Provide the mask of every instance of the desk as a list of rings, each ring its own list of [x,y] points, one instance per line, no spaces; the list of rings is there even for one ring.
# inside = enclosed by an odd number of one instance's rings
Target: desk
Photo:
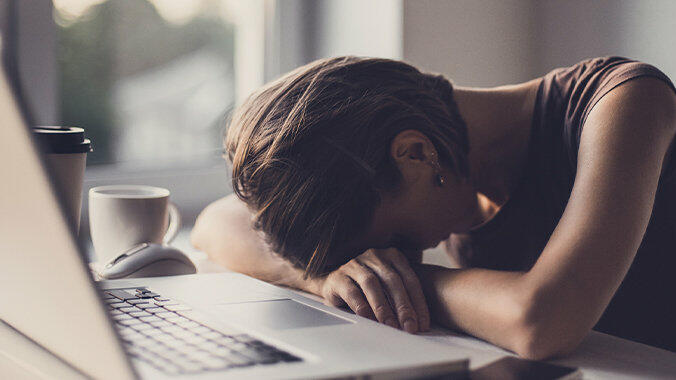
[[[581,368],[585,379],[676,379],[676,353],[644,345],[597,332],[592,331],[573,354],[566,358],[552,362]],[[74,372],[69,376],[64,375],[73,369],[47,354],[42,348],[4,324],[0,323],[0,373],[6,374],[12,369],[16,372],[18,379],[19,369],[9,368],[12,361],[16,367],[23,367],[25,378],[44,378],[56,374],[57,378],[81,378],[80,374]],[[420,335],[420,339],[428,339],[439,343],[463,348],[470,359],[470,368],[475,369],[506,355],[513,355],[512,353],[470,336],[462,335],[440,328],[435,328],[431,331]],[[186,247],[179,247],[189,254],[200,273],[224,272],[228,270],[207,259],[206,255],[200,252],[194,252]],[[40,363],[40,368],[29,369],[27,363]],[[299,291],[304,296],[318,300],[319,297]]]
[[[554,360],[553,363],[582,368],[583,379],[676,379],[676,353],[634,342],[598,332],[592,331],[573,354],[564,359]],[[470,359],[470,368],[475,369],[505,356],[514,354],[484,341],[467,335],[461,335],[451,331],[437,327],[426,333],[420,335],[421,339],[428,339],[439,343],[463,348]],[[227,269],[207,259],[206,255],[200,252],[193,252],[189,254],[201,273],[210,273],[227,271]],[[321,298],[309,293],[293,290],[307,297],[321,302]]]

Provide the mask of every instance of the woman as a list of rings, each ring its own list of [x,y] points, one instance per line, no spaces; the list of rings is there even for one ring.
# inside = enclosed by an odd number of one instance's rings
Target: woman
[[[315,61],[288,74],[257,91],[238,109],[230,124],[226,144],[235,195],[211,204],[199,217],[192,235],[193,244],[230,268],[267,281],[299,288],[323,296],[329,305],[348,305],[355,313],[413,333],[429,329],[430,315],[438,324],[463,331],[535,360],[560,355],[573,351],[591,328],[676,351],[676,315],[672,308],[676,246],[676,161],[672,154],[676,130],[676,90],[668,78],[654,67],[619,57],[594,58],[525,83],[486,89],[453,87],[443,76],[422,73],[410,65],[392,60],[342,57]],[[420,265],[421,251],[442,242],[457,268]]]

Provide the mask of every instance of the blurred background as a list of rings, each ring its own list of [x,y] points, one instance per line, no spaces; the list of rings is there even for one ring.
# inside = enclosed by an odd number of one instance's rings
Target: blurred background
[[[94,152],[89,155],[84,190],[101,184],[132,183],[169,187],[188,227],[206,204],[230,192],[227,167],[220,154],[224,122],[231,110],[255,88],[285,72],[317,58],[349,54],[403,59],[426,70],[445,74],[458,85],[491,86],[524,81],[593,56],[620,55],[649,62],[676,79],[676,1],[670,0],[291,0],[15,0],[0,0],[0,22],[5,50],[5,63],[20,83],[38,125],[71,125],[83,127],[93,143]],[[85,201],[80,237],[88,239],[87,206]]]

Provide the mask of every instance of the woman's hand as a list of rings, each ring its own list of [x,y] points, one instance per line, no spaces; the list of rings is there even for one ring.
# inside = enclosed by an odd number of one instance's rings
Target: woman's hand
[[[418,278],[403,253],[395,248],[381,250],[370,249],[326,276],[319,291],[328,305],[340,307],[346,305],[358,315],[387,324],[392,327],[401,328],[410,333],[429,330],[430,316],[427,304]]]

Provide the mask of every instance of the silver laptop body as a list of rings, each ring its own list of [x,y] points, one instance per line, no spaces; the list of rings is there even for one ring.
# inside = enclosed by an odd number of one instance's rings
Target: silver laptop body
[[[461,350],[435,343],[322,304],[292,292],[240,274],[230,273],[104,281],[97,284],[93,281],[83,255],[65,218],[56,195],[2,71],[0,86],[0,319],[88,377],[100,379],[165,378],[342,378],[346,377],[405,378],[465,372],[469,363]]]

